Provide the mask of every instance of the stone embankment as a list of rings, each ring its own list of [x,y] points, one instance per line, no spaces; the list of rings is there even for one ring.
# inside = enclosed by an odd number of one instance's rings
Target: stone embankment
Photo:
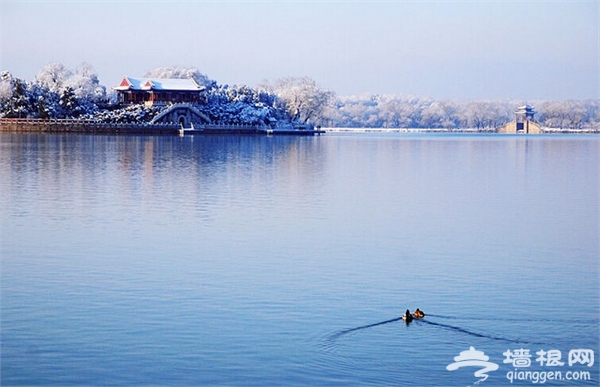
[[[110,123],[104,123],[92,120],[57,119],[52,120],[36,119],[15,119],[1,118],[0,123],[0,132],[9,133],[74,133],[97,134],[138,134],[154,135],[167,134],[171,135],[176,134],[180,135],[187,134],[263,134],[272,135],[276,134],[295,135],[311,135],[324,133],[324,131],[312,129],[280,128],[273,129],[255,125],[239,125],[199,124],[189,128],[182,129],[181,125],[170,123],[142,123],[138,124]]]
[[[179,125],[171,124],[136,124],[114,123],[104,123],[91,120],[55,119],[48,120],[40,119],[12,119],[2,118],[0,121],[0,132],[19,133],[77,133],[100,134],[176,134],[180,128]]]

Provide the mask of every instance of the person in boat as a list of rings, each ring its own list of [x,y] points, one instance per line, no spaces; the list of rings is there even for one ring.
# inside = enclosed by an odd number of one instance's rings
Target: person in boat
[[[424,317],[425,316],[424,312],[422,312],[418,307],[413,314],[414,318],[415,318],[419,319]]]
[[[408,308],[405,313],[402,317],[403,320],[407,323],[411,322],[413,319],[413,317]]]

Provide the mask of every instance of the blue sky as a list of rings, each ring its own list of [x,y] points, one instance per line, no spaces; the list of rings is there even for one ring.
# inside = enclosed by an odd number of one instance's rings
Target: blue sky
[[[83,62],[93,64],[103,85],[114,86],[125,75],[140,76],[147,70],[161,66],[194,66],[221,84],[243,83],[254,86],[264,80],[273,80],[285,76],[308,76],[340,95],[371,93],[412,95],[442,99],[580,99],[599,98],[599,1],[304,1],[53,1],[1,0],[1,68],[30,81],[46,63],[61,62],[72,68]]]

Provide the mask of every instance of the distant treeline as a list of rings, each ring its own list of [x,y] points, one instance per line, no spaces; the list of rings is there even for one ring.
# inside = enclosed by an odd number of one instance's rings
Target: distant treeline
[[[534,106],[537,112],[535,119],[542,127],[564,129],[600,129],[600,100],[532,101],[478,101],[462,102],[396,95],[384,95],[368,94],[356,96],[337,96],[331,91],[320,88],[313,79],[291,77],[278,79],[273,83],[264,83],[256,87],[244,85],[220,85],[193,67],[163,67],[147,72],[143,77],[160,78],[192,78],[207,89],[203,105],[198,107],[217,124],[260,124],[270,122],[297,122],[331,127],[366,128],[438,128],[455,129],[468,128],[485,129],[496,128],[513,120],[516,108],[526,103]],[[100,83],[97,74],[89,64],[83,64],[74,71],[59,63],[53,63],[42,68],[33,81],[28,82],[12,76],[10,72],[4,70],[0,75],[0,117],[11,118],[40,118],[45,119],[68,118],[92,119],[103,122],[120,123],[149,122],[161,109],[138,105],[122,107],[117,104],[115,92]]]
[[[600,100],[534,101],[478,101],[462,102],[434,100],[430,98],[408,97],[393,95],[362,95],[356,96],[337,97],[325,114],[325,124],[332,127],[367,128],[444,128],[448,129],[469,128],[485,129],[498,127],[515,119],[515,110],[526,103],[534,106],[536,111],[535,120],[544,127],[566,129],[600,128]]]

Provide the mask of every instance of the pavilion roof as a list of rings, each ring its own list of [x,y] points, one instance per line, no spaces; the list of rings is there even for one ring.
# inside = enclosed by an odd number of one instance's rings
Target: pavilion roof
[[[534,111],[534,107],[531,106],[527,104],[524,105],[517,108],[517,111]]]
[[[122,91],[132,90],[145,91],[200,91],[204,89],[204,87],[198,85],[192,78],[184,79],[160,78],[144,78],[124,77],[120,84],[112,88],[115,90]]]

